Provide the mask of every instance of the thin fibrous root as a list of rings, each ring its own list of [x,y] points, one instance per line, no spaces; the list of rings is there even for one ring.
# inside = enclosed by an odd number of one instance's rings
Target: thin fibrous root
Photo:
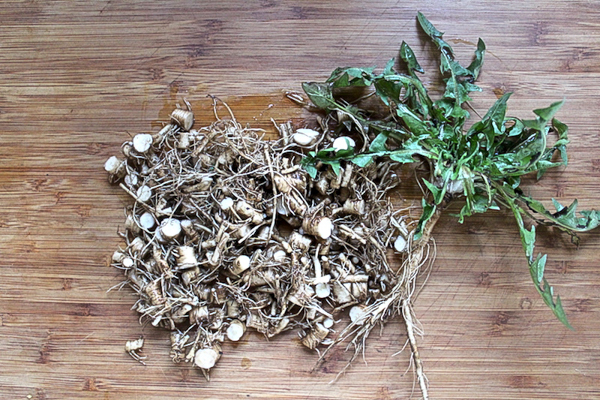
[[[414,362],[417,377],[421,391],[423,396],[423,400],[429,400],[426,378],[423,372],[423,365],[419,353],[417,343],[414,332],[414,326],[412,316],[412,312],[409,299],[402,300],[402,310],[405,323],[407,329],[407,333],[412,353],[412,358]]]
[[[352,338],[347,347],[354,346],[354,352],[348,363],[336,376],[331,383],[335,382],[349,367],[351,363],[355,360],[359,353],[364,352],[365,342],[373,328],[377,325],[381,325],[391,318],[401,313],[407,329],[408,339],[412,353],[411,359],[414,363],[418,382],[424,400],[428,400],[427,380],[423,371],[423,365],[418,350],[415,334],[415,325],[413,319],[410,300],[414,293],[416,279],[422,267],[432,260],[435,256],[435,252],[429,252],[429,242],[432,231],[439,218],[441,211],[437,211],[424,228],[421,239],[416,242],[410,241],[408,253],[396,276],[396,281],[387,296],[376,301],[367,307],[363,309],[363,317],[351,322],[321,355],[313,370],[314,371],[322,364],[329,350],[338,344]]]
[[[400,167],[394,162],[382,161],[385,174],[379,174],[377,167],[360,168],[345,161],[341,162],[339,176],[325,164],[318,167],[314,179],[301,166],[304,153],[319,146],[330,147],[335,138],[308,128],[295,129],[290,122],[281,127],[283,139],[266,142],[263,138],[264,131],[242,126],[224,102],[230,118],[220,118],[217,112],[217,98],[213,97],[215,121],[208,126],[194,127],[192,108],[175,110],[169,123],[156,134],[138,134],[137,139],[123,144],[122,151],[126,159],[110,158],[105,165],[111,182],[119,184],[136,202],[126,208],[125,246],[112,256],[112,264],[124,272],[129,286],[140,296],[134,307],[143,322],[174,332],[171,355],[172,361],[193,363],[208,378],[222,353],[216,346],[226,340],[239,341],[249,328],[270,338],[286,330],[299,328],[302,345],[314,350],[333,341],[337,313],[352,307],[352,322],[334,343],[350,340],[354,359],[364,352],[370,331],[402,312],[402,301],[410,297],[414,279],[428,253],[408,243],[406,247],[414,253],[411,259],[405,258],[401,273],[393,272],[388,259],[388,250],[398,234],[409,235],[392,224],[393,206],[388,192],[396,185],[389,182],[388,173]],[[327,131],[327,122],[319,121],[320,132]],[[132,349],[131,356],[141,362],[140,354]],[[406,210],[393,213],[407,214]]]

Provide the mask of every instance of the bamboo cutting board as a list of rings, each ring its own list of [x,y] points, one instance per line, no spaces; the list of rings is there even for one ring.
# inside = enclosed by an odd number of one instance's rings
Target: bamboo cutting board
[[[328,385],[351,356],[339,347],[324,366],[311,373],[318,356],[303,349],[293,332],[269,341],[252,332],[236,345],[224,344],[224,355],[208,381],[188,365],[170,363],[168,332],[137,324],[133,293],[128,289],[107,291],[122,281],[120,272],[109,266],[109,257],[120,242],[116,232],[130,198],[107,182],[102,163],[132,134],[155,129],[185,97],[193,104],[200,125],[213,122],[209,93],[228,101],[239,121],[269,130],[272,120],[302,125],[308,114],[283,97],[284,90],[299,90],[301,81],[322,80],[338,65],[383,66],[398,50],[403,39],[412,46],[426,71],[425,84],[438,89],[437,55],[416,27],[415,13],[421,9],[455,47],[461,60],[468,61],[478,37],[483,37],[489,50],[479,83],[485,92],[475,95],[471,106],[481,114],[505,91],[515,92],[509,104],[510,114],[527,119],[533,110],[565,97],[568,101],[557,117],[570,126],[570,163],[567,169],[549,172],[542,182],[529,184],[531,195],[549,201],[552,196],[566,203],[577,197],[584,208],[600,207],[600,146],[600,6],[596,1],[545,2],[423,1],[302,1],[269,0],[216,2],[112,1],[85,2],[24,0],[0,3],[0,314],[0,399],[394,399],[419,398],[407,351],[400,353],[407,336],[399,320],[371,336],[364,356],[335,385]],[[501,212],[458,223],[447,214],[435,229],[437,258],[414,306],[425,334],[419,344],[433,399],[600,399],[600,231],[582,235],[582,247],[575,249],[566,237],[541,229],[538,250],[550,253],[546,276],[561,296],[575,332],[568,331],[556,321],[532,286],[513,219]],[[123,350],[124,342],[145,335],[147,367],[132,360]],[[418,186],[408,179],[402,193],[407,202],[418,198]]]

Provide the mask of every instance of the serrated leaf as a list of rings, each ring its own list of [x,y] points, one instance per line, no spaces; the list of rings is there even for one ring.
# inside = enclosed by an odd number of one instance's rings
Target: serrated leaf
[[[317,175],[317,168],[312,164],[307,164],[303,166],[305,167],[304,168],[309,175],[312,179],[315,179]]]
[[[506,113],[508,100],[512,94],[512,92],[507,92],[501,96],[487,112],[484,117],[483,120],[489,119],[494,122],[499,126],[503,124]]]
[[[437,30],[426,17],[419,11],[417,14],[417,19],[422,28],[428,36],[432,37],[433,38],[442,38],[442,37],[444,33]]]
[[[374,155],[368,154],[359,154],[349,159],[351,162],[360,167],[364,167],[371,163],[373,160]]]
[[[532,259],[535,245],[535,226],[531,226],[531,230],[528,230],[524,227],[520,228],[522,244],[526,255],[529,260],[531,257]]]
[[[571,325],[568,320],[565,312],[563,308],[560,296],[557,295],[554,307],[551,307],[552,310],[554,314],[568,329],[573,330],[575,329],[571,326]]]
[[[522,120],[523,125],[528,128],[537,130],[542,131],[546,125],[553,117],[557,111],[561,108],[564,103],[564,98],[562,101],[554,102],[549,106],[545,108],[533,110],[537,117],[535,120]]]
[[[374,80],[374,86],[376,90],[376,93],[383,102],[389,107],[392,103],[396,104],[400,103],[400,96],[402,91],[403,85],[399,82],[391,81],[384,78]]]
[[[327,163],[332,167],[332,169],[336,176],[339,176],[341,167],[339,161],[331,161]]]
[[[475,51],[475,58],[467,68],[471,73],[474,79],[478,78],[483,62],[485,52],[486,48],[485,44],[481,38],[478,40],[477,47]]]
[[[317,152],[313,157],[319,158],[320,159],[324,159],[328,158],[331,154],[336,152],[336,148],[331,147],[331,148],[322,149]]]
[[[420,12],[418,12],[417,17],[419,23],[424,32],[426,33],[439,48],[445,50],[450,54],[454,54],[451,46],[442,39],[443,35],[443,32],[441,32]]]
[[[523,133],[524,128],[525,128],[523,123],[520,119],[514,118],[508,118],[504,121],[505,125],[508,123],[512,123],[513,125],[506,129],[506,133],[508,137],[512,137],[519,136]]]
[[[552,126],[554,130],[558,136],[558,140],[553,147],[559,151],[562,161],[562,165],[567,166],[568,164],[568,158],[566,150],[566,147],[569,142],[568,137],[568,125],[564,124],[555,118],[552,118]]]
[[[420,11],[417,18],[422,29],[440,51],[440,69],[445,87],[442,97],[433,101],[415,72],[424,72],[409,45],[402,41],[399,56],[408,69],[408,75],[394,71],[394,59],[389,61],[381,74],[375,74],[373,68],[337,68],[324,84],[308,83],[305,90],[315,105],[327,111],[338,111],[350,117],[337,129],[363,133],[365,138],[375,138],[364,145],[369,148],[365,153],[320,151],[306,157],[311,161],[306,163],[310,176],[318,174],[315,167],[318,160],[331,166],[336,174],[340,173],[340,162],[344,160],[359,166],[366,166],[382,157],[401,163],[413,162],[418,157],[424,158],[431,167],[435,181],[424,181],[433,198],[431,205],[423,199],[423,212],[412,237],[417,241],[436,210],[436,203],[442,204],[446,191],[466,200],[458,216],[460,223],[469,215],[495,209],[500,205],[510,207],[517,221],[522,244],[536,289],[560,321],[569,326],[559,297],[554,297],[553,290],[544,277],[547,256],[541,254],[534,259],[536,226],[525,228],[522,216],[528,216],[536,222],[558,227],[575,237],[575,232],[592,229],[600,225],[600,214],[596,210],[577,212],[575,201],[567,207],[554,200],[556,212],[547,211],[543,204],[523,195],[520,176],[535,172],[540,179],[546,170],[567,163],[566,147],[568,142],[566,125],[553,118],[564,102],[556,102],[547,107],[534,110],[535,119],[523,120],[506,116],[508,102],[511,92],[502,95],[486,113],[482,120],[473,124],[465,135],[465,125],[470,116],[464,106],[470,99],[470,93],[482,90],[475,82],[479,76],[486,52],[485,43],[479,38],[473,59],[466,69],[457,61],[452,48],[443,38],[443,33],[435,28]],[[389,112],[385,119],[380,118],[380,110],[360,110],[356,102],[336,101],[332,92],[333,87],[373,86],[375,98],[388,106],[383,109]],[[553,145],[549,145],[548,132],[555,132],[558,137]],[[462,194],[460,188],[448,188],[456,182],[462,182]]]
[[[332,72],[331,76],[325,81],[328,83],[334,88],[348,87],[353,86],[370,86],[374,77],[373,74],[374,67],[366,68],[347,67],[343,68],[338,68]]]
[[[336,108],[337,105],[333,97],[332,91],[330,85],[326,83],[306,82],[302,84],[303,89],[311,101],[315,106],[324,110],[330,110]]]
[[[383,77],[386,77],[390,75],[396,75],[396,73],[393,67],[394,67],[395,59],[393,58],[389,60],[384,68],[383,74],[382,72]]]
[[[448,64],[447,66],[449,71],[454,75],[458,77],[459,76],[471,76],[471,71],[464,67],[457,61],[451,58],[446,58]],[[464,81],[465,85],[469,83],[468,81]],[[477,86],[475,90],[480,90]],[[460,82],[456,82],[459,83],[460,85]],[[466,85],[465,88],[467,88]]]
[[[301,161],[300,163],[303,168],[309,175],[312,179],[315,179],[317,175],[318,171],[315,165],[315,160],[313,157],[317,154],[314,152],[310,152],[314,155],[312,156],[304,157]]]
[[[533,111],[538,117],[540,121],[544,125],[553,118],[556,113],[564,104],[565,100],[563,100],[553,103],[548,107],[541,109],[537,109]]]
[[[432,183],[425,179],[422,180],[431,193],[434,201],[434,204],[440,204],[443,198],[445,191],[443,188],[439,188]]]
[[[530,272],[536,288],[547,306],[551,309],[556,317],[569,329],[573,330],[573,328],[568,321],[559,296],[558,295],[554,301],[554,291],[552,286],[550,286],[546,279],[543,277],[547,256],[540,254],[530,265]]]
[[[427,203],[425,199],[422,199],[422,213],[419,221],[414,231],[413,240],[418,241],[422,237],[423,229],[426,224],[431,218],[435,212],[437,206]]]
[[[535,230],[533,226],[530,232],[524,226],[522,215],[526,213],[516,203],[513,192],[505,185],[501,189],[501,193],[508,205],[512,210],[517,222],[521,236],[522,242],[527,258],[531,276],[537,290],[547,305],[561,322],[570,329],[572,328],[568,321],[559,297],[555,301],[554,296],[553,289],[543,276],[547,257],[544,255],[539,255],[533,260],[533,251],[535,239]]]
[[[471,100],[465,87],[458,82],[457,77],[453,74],[454,75],[446,80],[446,87],[443,96],[446,99],[451,99],[455,101],[452,104],[453,108],[465,102]]]
[[[407,126],[409,130],[415,134],[420,135],[430,133],[426,123],[422,120],[407,107],[403,104],[398,104],[398,107],[396,111],[398,116],[404,121]]]
[[[406,63],[409,73],[413,76],[415,71],[417,72],[424,73],[424,71],[418,62],[414,53],[410,47],[407,43],[403,41],[401,45],[400,52],[400,58]]]
[[[395,161],[404,164],[415,162],[414,158],[412,157],[416,154],[415,153],[414,151],[406,150],[400,150],[402,151],[397,151],[391,152],[389,156],[392,161]]]
[[[378,152],[383,152],[387,151],[386,143],[388,139],[388,134],[387,132],[383,132],[379,134],[375,137],[375,138],[371,143],[369,147],[369,152],[375,153]]]
[[[540,202],[530,197],[522,195],[517,195],[517,199],[525,204],[529,210],[541,216],[558,227],[569,232],[585,232],[597,228],[600,224],[600,212],[593,210],[584,210],[579,212],[580,216],[578,215],[577,206],[578,202],[575,199],[567,208],[553,198],[553,203],[558,212],[552,213]]]
[[[347,159],[354,156],[354,150],[351,146],[351,144],[347,138],[345,138],[345,140],[347,148],[345,149],[341,149],[336,151],[335,157],[338,159]]]
[[[408,76],[400,74],[395,75],[390,75],[385,77],[386,80],[400,83],[405,89],[404,103],[414,112],[419,112],[424,118],[430,113],[433,103],[428,94],[426,89],[421,81],[416,75]]]
[[[445,114],[454,118],[460,121],[460,125],[465,122],[463,120],[468,118],[468,112],[462,108],[462,104],[470,100],[468,93],[474,91],[482,90],[472,82],[477,78],[483,60],[483,56],[485,49],[485,44],[480,39],[476,53],[476,57],[469,67],[472,69],[464,67],[454,59],[454,54],[451,46],[442,39],[443,33],[439,31],[427,20],[423,14],[419,13],[417,17],[420,24],[425,33],[430,37],[440,50],[441,54],[440,67],[442,74],[450,72],[450,77],[445,80],[446,84],[446,88],[443,98],[455,100],[450,105],[449,111]]]
[[[556,199],[552,198],[552,202],[557,212],[559,212],[565,208],[562,204],[557,201]]]
[[[535,261],[530,265],[530,271],[532,278],[537,285],[541,284],[544,277],[545,266],[547,259],[547,255],[543,255],[539,254]]]

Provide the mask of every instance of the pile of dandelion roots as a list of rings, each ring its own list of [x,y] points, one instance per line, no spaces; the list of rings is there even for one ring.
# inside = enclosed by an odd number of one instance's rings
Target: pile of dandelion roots
[[[318,147],[345,149],[356,144],[350,137],[333,138],[326,129],[293,129],[289,122],[278,126],[279,140],[266,140],[264,131],[242,126],[230,111],[227,119],[219,118],[215,102],[215,123],[194,130],[194,117],[191,109],[176,108],[171,115],[171,121],[156,133],[140,133],[122,145],[122,157],[110,157],[104,165],[111,182],[117,184],[135,200],[126,210],[126,220],[121,234],[126,243],[113,253],[112,265],[124,272],[125,280],[120,286],[129,285],[139,297],[133,307],[141,316],[141,321],[170,331],[172,360],[190,362],[202,370],[206,377],[223,353],[221,345],[225,340],[239,341],[248,329],[254,329],[269,338],[288,330],[297,330],[303,345],[310,349],[329,348],[345,340],[355,349],[353,359],[361,352],[367,337],[374,327],[397,315],[402,315],[409,329],[409,342],[415,352],[410,302],[414,287],[414,278],[426,248],[412,248],[406,216],[393,210],[388,192],[399,184],[398,164],[392,161],[373,163],[363,168],[344,162],[337,174],[325,165],[319,167],[318,177],[313,181],[299,164],[303,154]],[[140,361],[141,340],[127,342],[127,350]],[[403,254],[403,264],[394,271],[387,258]],[[344,310],[349,312],[350,321],[338,329]]]

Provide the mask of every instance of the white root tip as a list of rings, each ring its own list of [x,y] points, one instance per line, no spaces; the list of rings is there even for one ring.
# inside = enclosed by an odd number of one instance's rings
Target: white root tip
[[[220,206],[223,211],[230,209],[233,206],[234,202],[233,198],[227,197],[220,202]]]
[[[133,187],[137,186],[138,182],[138,176],[134,174],[129,174],[124,177],[124,181],[125,185],[129,187]]]
[[[141,202],[146,202],[151,199],[152,193],[152,189],[146,185],[142,185],[136,192],[137,200]]]
[[[331,235],[333,230],[333,224],[330,218],[326,217],[318,216],[310,219],[305,219],[302,226],[305,232],[309,234],[317,237],[324,240],[328,239]]]
[[[180,109],[175,109],[171,114],[171,119],[179,125],[184,131],[189,131],[193,125],[194,121],[194,115],[191,111]]]
[[[274,252],[272,257],[275,262],[284,262],[286,257],[286,252],[283,250],[278,250]]]
[[[115,174],[118,170],[121,164],[121,161],[115,156],[110,156],[112,157],[108,158],[104,165],[105,171],[111,174]]]
[[[233,319],[228,327],[226,333],[228,339],[235,342],[239,341],[244,334],[246,329],[245,325],[240,321],[237,319]]]
[[[318,298],[326,298],[330,296],[331,292],[330,286],[326,283],[318,283],[315,287],[315,293]]]
[[[323,321],[322,325],[326,328],[329,329],[333,327],[335,321],[331,318],[327,318]]]
[[[121,263],[123,267],[128,269],[133,267],[134,265],[134,260],[130,257],[126,257],[121,260]]]
[[[151,229],[155,226],[156,222],[153,215],[149,212],[144,212],[139,218],[139,223],[142,228],[146,230],[150,230]]]
[[[332,221],[328,218],[322,218],[318,225],[317,230],[317,236],[318,236],[322,239],[328,239],[331,235],[333,229],[333,225]]]
[[[357,325],[363,325],[365,322],[367,315],[365,311],[366,307],[366,306],[362,305],[358,305],[353,307],[352,307],[349,312],[349,316],[352,322]]]
[[[407,241],[402,235],[398,235],[398,236],[394,243],[394,249],[399,252],[404,252],[406,249],[407,245]]]
[[[142,133],[135,135],[132,141],[134,149],[139,153],[145,153],[151,148],[153,141],[153,137],[149,134]]]
[[[252,217],[255,213],[256,212],[252,206],[245,201],[241,200],[235,204],[235,211],[243,217],[247,218]]]
[[[187,232],[190,231],[190,232],[194,229],[193,225],[193,221],[186,219],[187,220],[182,220],[180,223],[183,230]]]
[[[171,218],[162,221],[160,231],[162,238],[167,239],[167,240],[176,238],[181,232],[181,225],[179,220]]]
[[[292,138],[298,145],[307,146],[315,142],[316,138],[319,136],[319,132],[314,130],[305,128],[297,129]]]
[[[250,267],[250,258],[245,255],[241,255],[235,259],[233,263],[233,266],[232,271],[235,275],[239,275],[245,271]]]
[[[118,250],[117,250],[113,253],[112,257],[112,261],[115,263],[121,263],[121,261],[127,256],[122,251]]]
[[[203,369],[207,370],[213,367],[216,363],[220,357],[220,353],[212,348],[199,349],[201,350],[196,351],[195,355],[194,360],[195,365]]]
[[[356,147],[355,146],[355,142],[352,138],[345,136],[341,136],[337,138],[333,142],[332,146],[336,151],[345,150]]]

